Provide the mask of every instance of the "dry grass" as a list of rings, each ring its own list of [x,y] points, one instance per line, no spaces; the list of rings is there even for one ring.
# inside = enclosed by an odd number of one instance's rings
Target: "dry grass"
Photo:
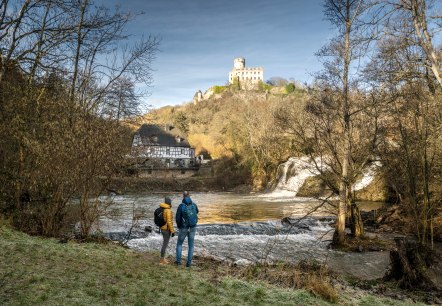
[[[230,267],[225,269],[224,274],[244,279],[248,281],[260,281],[283,288],[302,289],[309,291],[316,296],[333,303],[338,302],[339,294],[332,284],[331,275],[327,268],[314,262],[303,261],[296,265],[285,263],[281,263],[272,265],[266,264],[258,264],[242,267]]]
[[[381,251],[387,251],[391,250],[394,246],[393,242],[381,239],[377,237],[371,238],[365,236],[360,238],[354,238],[348,237],[345,242],[344,246],[339,247],[339,250],[346,252],[360,252]]]

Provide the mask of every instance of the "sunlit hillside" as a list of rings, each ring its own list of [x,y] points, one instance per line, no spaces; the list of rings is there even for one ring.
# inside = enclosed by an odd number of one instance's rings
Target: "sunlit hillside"
[[[234,159],[234,166],[240,166],[245,167],[251,171],[253,177],[266,182],[266,176],[272,174],[278,163],[291,155],[290,148],[290,142],[285,134],[284,128],[277,120],[275,114],[279,112],[287,112],[292,110],[294,105],[304,106],[307,95],[304,90],[295,90],[288,95],[283,88],[271,91],[276,93],[271,93],[267,90],[243,91],[237,91],[226,88],[221,92],[213,95],[209,98],[196,102],[191,102],[176,106],[168,106],[152,110],[143,117],[142,123],[154,123],[161,124],[171,123],[185,132],[191,145],[196,148],[196,154],[203,154],[207,158],[216,159]]]

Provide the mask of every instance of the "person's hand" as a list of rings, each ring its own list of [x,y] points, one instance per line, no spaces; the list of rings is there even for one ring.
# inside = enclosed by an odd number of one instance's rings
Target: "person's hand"
[[[171,237],[174,237],[175,235],[175,233],[173,233],[172,232]]]

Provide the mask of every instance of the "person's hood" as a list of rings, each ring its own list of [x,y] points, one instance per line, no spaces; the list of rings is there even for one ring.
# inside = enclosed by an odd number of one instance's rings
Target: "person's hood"
[[[187,205],[189,205],[193,202],[192,201],[190,197],[187,197],[183,198],[183,203]]]
[[[161,202],[160,207],[167,209],[170,209],[171,208],[171,204],[163,203],[162,204]]]

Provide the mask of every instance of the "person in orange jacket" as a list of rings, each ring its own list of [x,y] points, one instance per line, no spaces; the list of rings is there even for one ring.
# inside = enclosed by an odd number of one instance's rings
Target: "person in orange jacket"
[[[173,225],[173,217],[171,207],[172,207],[171,200],[169,197],[165,197],[164,203],[159,204],[161,205],[159,206],[163,208],[163,216],[164,220],[166,223],[160,228],[163,238],[163,242],[161,250],[161,253],[160,264],[166,264],[169,262],[165,259],[166,251],[167,247],[170,239],[170,237],[174,237],[175,233],[175,231]]]

